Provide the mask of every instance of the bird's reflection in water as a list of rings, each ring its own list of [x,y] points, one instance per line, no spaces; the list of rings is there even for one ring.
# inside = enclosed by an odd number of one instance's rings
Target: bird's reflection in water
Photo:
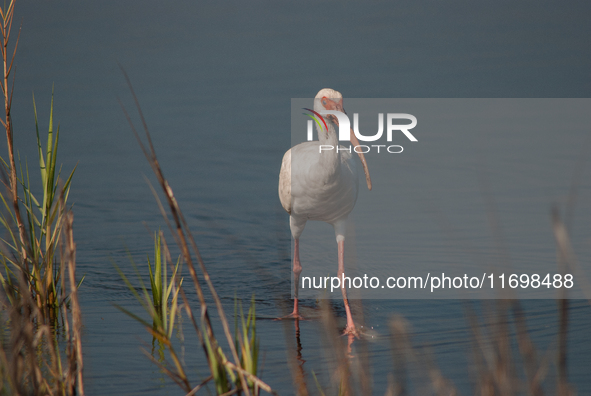
[[[292,374],[294,377],[294,381],[298,390],[296,394],[301,395],[309,395],[306,382],[307,374],[304,365],[306,361],[303,357],[303,348],[301,340],[300,323],[300,319],[294,319],[295,339],[295,358],[294,363],[298,363],[292,365]],[[356,337],[352,334],[345,334],[337,337],[342,340],[342,337],[347,337],[346,354],[336,353],[336,355],[346,356],[350,362],[345,365],[353,364],[352,359],[356,357],[353,354],[353,347]],[[338,342],[332,345],[339,345],[345,348],[344,343]],[[338,352],[333,350],[332,350],[332,352]]]
[[[302,367],[305,362],[302,357],[302,348],[300,336],[300,332],[299,319],[295,319],[295,327],[296,347],[296,357],[299,363],[299,366]]]
[[[296,356],[297,365],[294,365],[294,369],[292,369],[294,377],[294,381],[298,389],[297,395],[308,395],[306,380],[306,373],[304,369],[304,363],[306,362],[302,357],[302,347],[300,335],[300,328],[299,324],[300,320],[296,318],[294,322],[295,323],[296,353],[295,358]]]

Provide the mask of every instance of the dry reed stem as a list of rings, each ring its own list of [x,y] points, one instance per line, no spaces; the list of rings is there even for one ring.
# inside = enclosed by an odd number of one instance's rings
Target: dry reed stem
[[[514,376],[514,368],[512,364],[512,359],[508,328],[507,324],[508,320],[506,312],[508,302],[505,300],[500,300],[498,304],[497,312],[489,317],[488,323],[485,324],[490,331],[487,337],[480,338],[481,345],[479,349],[483,355],[486,363],[484,375],[486,379],[485,388],[488,389],[492,386],[499,394],[506,395],[513,395],[516,383]]]
[[[389,374],[388,375],[388,385],[385,394],[385,396],[399,396],[401,395],[400,391],[396,386],[395,380],[393,375],[391,373]]]
[[[14,13],[14,0],[12,0],[9,5],[6,11],[0,9],[0,15],[3,21],[0,25],[0,29],[2,36],[1,52],[4,69],[3,78],[0,82],[0,84],[4,97],[5,109],[5,119],[0,121],[5,128],[9,159],[10,171],[10,181],[9,190],[11,194],[13,207],[18,228],[21,246],[22,262],[28,273],[26,234],[20,211],[18,195],[17,173],[14,156],[13,135],[11,116],[11,107],[14,84],[14,74],[13,81],[9,95],[8,90],[8,78],[12,68],[20,36],[20,28],[12,55],[8,65],[8,47],[13,19]]]
[[[555,206],[552,210],[552,218],[553,230],[557,245],[558,260],[559,270],[561,271],[573,273],[576,277],[578,283],[585,298],[591,306],[591,283],[586,275],[577,259],[571,244],[569,234],[565,225],[560,218],[558,210]]]
[[[405,319],[398,315],[395,315],[390,323],[391,341],[392,342],[391,349],[393,355],[394,371],[391,384],[389,387],[390,391],[393,395],[403,395],[407,394],[407,387],[406,374],[407,370],[406,366],[408,351],[410,345],[410,341],[408,337],[408,324]]]
[[[426,371],[427,380],[416,378],[416,383],[425,386],[424,390],[415,391],[418,395],[427,393],[442,396],[453,396],[457,395],[457,390],[449,380],[445,378],[426,349],[422,351],[415,349],[412,345],[410,337],[410,325],[401,315],[395,315],[390,322],[390,327],[394,368],[394,374],[389,376],[389,382],[386,395],[405,395],[409,394],[409,387],[407,379],[408,364],[410,363]]]
[[[544,376],[539,374],[543,373],[542,364],[538,362],[537,354],[528,332],[526,324],[525,315],[520,303],[517,299],[512,305],[516,329],[516,335],[519,348],[523,361],[528,387],[529,394],[532,396],[543,396],[542,383]]]
[[[77,285],[75,273],[76,267],[76,245],[73,236],[73,212],[68,212],[65,223],[65,229],[67,260],[68,271],[70,287],[70,301],[72,313],[72,325],[73,329],[72,346],[74,350],[76,379],[77,389],[77,395],[84,396],[83,375],[83,362],[81,336],[82,321],[81,318],[81,311],[79,303]],[[74,369],[70,365],[70,370]]]
[[[510,303],[505,300],[500,300],[499,304],[502,308],[498,310],[496,322],[492,323],[491,327],[493,330],[493,343],[495,350],[495,355],[496,359],[494,371],[496,383],[499,389],[501,394],[509,396],[515,394],[514,390],[517,389],[517,383],[515,375],[515,368],[513,363],[511,346],[509,334],[507,309],[506,304]]]
[[[175,382],[179,387],[187,392],[191,391],[191,387],[186,376],[184,372],[174,372],[169,369],[163,364],[155,359],[148,351],[143,348],[141,348],[142,351],[146,356],[149,359],[155,364]],[[146,329],[150,332],[149,328]],[[171,349],[169,347],[169,352]]]
[[[557,260],[559,271],[563,276],[570,271],[578,273],[579,282],[583,281],[582,289],[591,305],[591,302],[587,279],[582,274],[571,245],[569,236],[566,227],[560,218],[558,208],[553,207],[551,216],[552,218],[553,229],[557,245]],[[568,316],[568,306],[567,291],[565,287],[559,288],[560,298],[557,300],[559,312],[559,332],[558,336],[557,369],[558,373],[557,394],[560,396],[568,396],[574,394],[568,382],[567,361],[567,338]]]
[[[239,391],[239,389],[234,389],[229,391],[225,393],[219,396],[231,396],[237,394]]]
[[[236,372],[241,373],[250,380],[255,383],[257,387],[269,393],[274,395],[278,395],[270,386],[261,380],[256,376],[252,374],[231,362],[230,361],[226,361],[223,363]]]
[[[431,354],[427,350],[419,356],[419,361],[423,361],[422,365],[426,368],[428,377],[431,387],[430,391],[439,396],[456,396],[458,393],[452,382],[445,377],[435,362]]]
[[[195,387],[188,393],[184,396],[191,396],[195,395],[197,391],[198,391],[204,386],[211,380],[213,379],[213,376],[211,375],[208,377],[201,383]]]

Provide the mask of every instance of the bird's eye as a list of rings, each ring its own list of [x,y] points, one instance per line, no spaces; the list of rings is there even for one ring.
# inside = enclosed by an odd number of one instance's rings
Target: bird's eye
[[[326,105],[327,103],[326,99],[325,101],[324,99],[322,102],[323,105]]]

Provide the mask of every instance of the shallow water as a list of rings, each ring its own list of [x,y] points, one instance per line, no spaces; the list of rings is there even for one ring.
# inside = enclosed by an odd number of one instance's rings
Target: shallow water
[[[87,275],[81,293],[84,326],[85,379],[88,394],[180,394],[175,385],[140,353],[140,346],[152,342],[143,328],[111,306],[115,303],[132,308],[138,306],[112,266],[113,261],[132,277],[128,251],[141,266],[153,249],[150,231],[165,226],[143,175],[154,181],[116,99],[132,110],[134,104],[116,62],[129,72],[150,128],[160,161],[190,225],[217,288],[231,314],[235,294],[247,300],[255,293],[263,359],[263,379],[282,394],[293,394],[286,347],[295,343],[292,325],[266,319],[281,315],[278,303],[290,304],[290,237],[287,218],[277,198],[277,178],[282,155],[290,147],[290,98],[311,97],[322,87],[332,86],[350,97],[588,97],[591,91],[588,5],[576,3],[565,6],[522,3],[501,8],[460,2],[452,6],[418,2],[409,5],[349,3],[227,3],[178,1],[172,4],[156,2],[27,2],[17,3],[16,20],[24,20],[18,53],[13,109],[17,149],[31,161],[35,158],[34,126],[30,92],[34,91],[42,125],[46,123],[52,82],[55,86],[55,116],[61,123],[60,158],[67,170],[78,164],[70,199],[74,204],[78,273]],[[369,344],[375,394],[383,394],[392,362],[387,326],[392,313],[400,314],[410,322],[415,345],[429,347],[436,363],[464,395],[471,393],[469,327],[461,300],[367,300],[362,302],[365,326],[374,328],[376,341]],[[514,225],[510,212],[498,215],[509,231],[531,235],[519,250],[533,261],[554,248],[548,211],[553,203],[564,204],[580,155],[590,152],[583,135],[557,132],[556,136],[543,136],[537,141],[516,138],[516,147],[528,146],[555,167],[547,177],[558,181],[549,187],[544,173],[517,185],[540,193],[536,202],[520,202],[512,180],[493,179],[494,197],[500,202],[518,202],[517,210],[528,212],[533,220]],[[591,324],[591,309],[585,301],[572,301],[569,328],[569,378],[581,394],[591,393],[588,329]],[[541,354],[556,346],[557,316],[554,300],[524,301],[533,340]],[[310,389],[315,389],[312,371],[326,384],[329,377],[318,320],[301,322],[301,353]],[[421,235],[422,226],[433,228],[433,215],[398,218],[398,230],[413,229],[417,238],[441,239],[445,249],[456,249],[455,241],[439,231]],[[580,199],[573,227],[578,254],[589,258],[589,201]],[[207,373],[196,342],[185,322],[185,360],[197,379]],[[462,210],[440,196],[434,195],[417,206],[454,218]],[[462,167],[446,169],[445,153],[434,151],[432,163],[440,173],[460,171],[449,192],[461,186]],[[518,164],[535,176],[536,164],[520,160],[521,150],[505,151],[505,165]],[[392,252],[400,262],[419,253],[437,261],[434,251],[407,248]],[[579,192],[589,198],[589,166],[586,162]],[[484,209],[476,226],[485,235],[488,226],[483,201],[476,204]],[[304,301],[304,315],[318,316],[314,300]],[[334,308],[344,322],[343,306],[335,300]],[[559,155],[545,144],[563,144]],[[413,165],[400,164],[404,172],[413,172]],[[409,377],[425,375],[418,368]]]

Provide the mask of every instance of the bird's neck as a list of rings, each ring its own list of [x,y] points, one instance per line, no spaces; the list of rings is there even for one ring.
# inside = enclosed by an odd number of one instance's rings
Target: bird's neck
[[[338,131],[338,126],[334,124],[331,120],[327,118],[326,122],[328,129],[316,127],[320,144],[323,145],[332,146],[332,149],[326,150],[321,150],[320,160],[324,169],[331,173],[336,170],[340,163],[339,143],[337,129]]]
[[[330,119],[326,118],[325,119],[328,129],[318,127],[316,127],[319,140],[321,144],[327,145],[331,145],[336,148],[338,145],[338,134],[337,130],[338,128]]]

